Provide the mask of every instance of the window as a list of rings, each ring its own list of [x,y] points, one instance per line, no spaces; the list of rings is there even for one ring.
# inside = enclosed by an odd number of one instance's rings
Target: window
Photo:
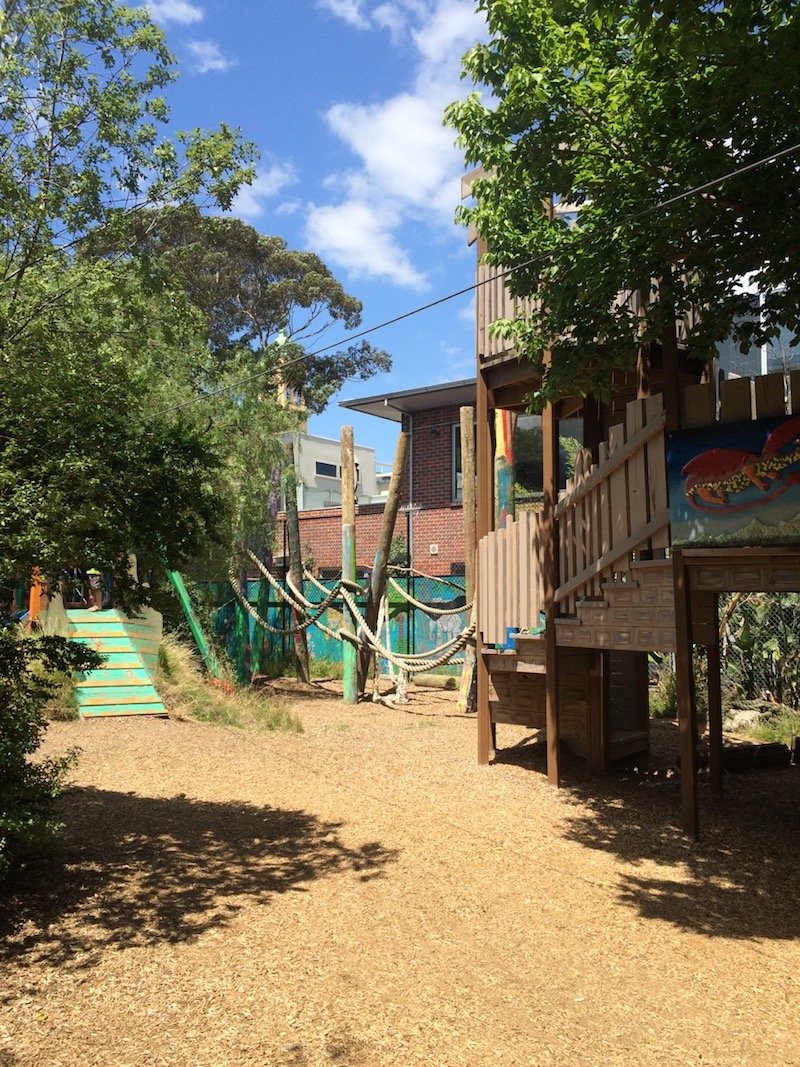
[[[316,473],[319,476],[334,478],[338,478],[338,469],[337,464],[320,461],[316,461],[315,467]]]
[[[452,474],[451,497],[453,501],[461,502],[463,498],[462,477],[462,462],[460,428],[460,424],[452,424],[451,432],[452,440],[451,452],[452,456]]]

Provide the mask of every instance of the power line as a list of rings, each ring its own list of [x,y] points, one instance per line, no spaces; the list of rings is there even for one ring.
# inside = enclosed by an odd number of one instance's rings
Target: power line
[[[557,249],[551,249],[497,273],[490,278],[480,280],[436,299],[346,336],[339,341],[319,348],[278,365],[261,369],[236,381],[198,395],[188,400],[156,412],[151,417],[156,418],[185,408],[199,402],[246,385],[255,380],[320,355],[425,312],[459,297],[478,290],[484,285],[509,276],[515,272],[546,262],[557,254]],[[731,171],[720,177],[703,183],[658,203],[635,212],[618,221],[601,226],[592,233],[594,237],[630,224],[691,197],[710,190],[729,180],[743,175],[797,152],[800,147],[800,142]]]

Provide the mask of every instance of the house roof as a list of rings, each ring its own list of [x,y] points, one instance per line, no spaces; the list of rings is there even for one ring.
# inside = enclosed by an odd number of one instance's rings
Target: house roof
[[[414,389],[382,393],[372,396],[340,401],[339,406],[352,410],[400,422],[404,414],[412,414],[440,407],[474,405],[476,397],[476,379],[472,378]]]

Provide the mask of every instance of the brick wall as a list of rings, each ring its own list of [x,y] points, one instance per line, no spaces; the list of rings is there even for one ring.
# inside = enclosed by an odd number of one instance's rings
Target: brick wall
[[[408,545],[410,531],[414,551],[412,566],[423,573],[450,574],[452,563],[464,563],[462,510],[460,505],[449,505],[443,508],[421,508],[410,514],[401,510],[395,523],[394,536],[402,536]],[[341,511],[338,507],[320,510],[300,512],[299,516],[301,549],[305,559],[312,558],[317,572],[322,568],[341,569]],[[357,566],[372,568],[383,518],[384,504],[358,506],[356,517],[356,548]],[[279,513],[275,555],[282,555],[284,514]],[[430,549],[433,544],[439,551],[432,555]]]
[[[415,413],[411,424],[412,434],[412,458],[413,502],[425,508],[434,507],[449,507],[453,502],[453,426],[459,424],[460,412],[458,406]],[[409,490],[406,482],[404,489]]]
[[[414,507],[411,513],[401,510],[395,523],[394,536],[402,536],[413,548],[412,568],[430,574],[450,574],[452,563],[464,563],[462,504],[453,502],[453,426],[459,423],[460,409],[454,406],[415,413],[412,420],[404,415],[403,428],[411,432],[411,479],[407,470],[401,485],[401,505],[407,505],[411,488]],[[304,558],[313,558],[316,570],[323,568],[341,569],[341,510],[337,508],[302,511],[299,516],[301,545]],[[357,567],[372,567],[383,517],[384,504],[358,505],[356,519],[356,543]],[[282,554],[284,514],[279,514],[276,542],[276,556]]]

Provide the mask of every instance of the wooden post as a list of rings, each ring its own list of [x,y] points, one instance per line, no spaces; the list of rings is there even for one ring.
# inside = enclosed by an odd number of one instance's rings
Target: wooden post
[[[353,427],[344,425],[341,429],[342,531],[342,580],[354,584],[356,577],[355,506],[355,472]],[[358,700],[358,659],[356,647],[350,641],[342,641],[344,675],[343,698],[344,704],[356,704]],[[346,603],[343,607],[343,625],[345,630],[355,633],[356,623]]]
[[[709,736],[710,779],[712,794],[721,799],[723,792],[723,761],[722,698],[720,673],[721,669],[718,597],[715,592],[713,596],[713,608],[712,617],[714,633],[714,639],[707,647],[708,720]]]
[[[493,473],[492,469],[493,441],[488,389],[480,367],[477,376],[476,402],[477,456],[476,535],[478,540],[491,531],[494,510],[493,497]],[[478,762],[483,765],[488,764],[494,745],[494,734],[489,702],[489,673],[483,656],[481,635],[479,630],[476,636],[478,743]],[[487,577],[478,571],[476,588],[480,597],[480,587]]]
[[[475,412],[471,406],[460,407],[460,433],[462,468],[462,510],[464,535],[465,591],[467,604],[472,601],[475,593],[476,498],[475,463]]]
[[[287,475],[285,479],[286,521],[288,536],[289,562],[289,574],[293,585],[302,592],[303,586],[302,562],[297,501],[294,447],[292,441],[287,441],[284,446]],[[294,645],[296,674],[298,679],[306,683],[310,680],[309,659],[306,630],[299,628],[299,619],[297,610],[292,608],[292,619],[294,626]]]
[[[465,604],[473,604],[472,619],[477,618],[474,606],[475,588],[475,576],[476,516],[475,507],[476,493],[475,470],[475,412],[471,406],[460,407],[460,429],[462,488],[462,512],[464,539],[465,589]],[[462,711],[474,711],[475,651],[471,646],[466,646],[460,687],[459,706]]]
[[[398,437],[387,500],[384,511],[381,529],[372,572],[368,602],[365,611],[365,620],[370,629],[375,633],[381,604],[385,592],[389,552],[400,504],[402,479],[406,468],[410,437],[409,433],[401,431]],[[368,646],[360,650],[359,663],[358,692],[364,694],[369,666],[374,654]]]
[[[664,323],[662,339],[662,375],[666,431],[670,432],[680,428],[680,389],[678,373],[678,355],[677,332],[672,301],[672,270],[668,268],[662,273],[659,299],[664,306]]]
[[[193,608],[186,586],[180,573],[169,568],[165,556],[162,552],[161,558],[164,565],[167,577],[172,586],[185,617],[186,621],[205,666],[210,675],[215,678],[221,677],[221,668],[219,663],[208,643]],[[240,615],[244,615],[237,601],[235,616],[237,632],[240,626]]]
[[[545,638],[545,708],[547,751],[547,774],[549,783],[557,788],[560,784],[559,755],[559,719],[558,696],[556,617],[555,591],[557,587],[559,562],[555,517],[558,487],[558,458],[559,454],[558,423],[553,403],[548,403],[542,414],[543,466],[543,493],[542,534],[543,556],[542,562],[543,584],[543,597],[546,621]]]
[[[676,655],[676,681],[681,759],[682,822],[684,831],[696,841],[699,836],[699,814],[697,780],[697,719],[692,654],[691,603],[688,573],[681,550],[677,549],[673,551],[673,570],[675,597]]]

